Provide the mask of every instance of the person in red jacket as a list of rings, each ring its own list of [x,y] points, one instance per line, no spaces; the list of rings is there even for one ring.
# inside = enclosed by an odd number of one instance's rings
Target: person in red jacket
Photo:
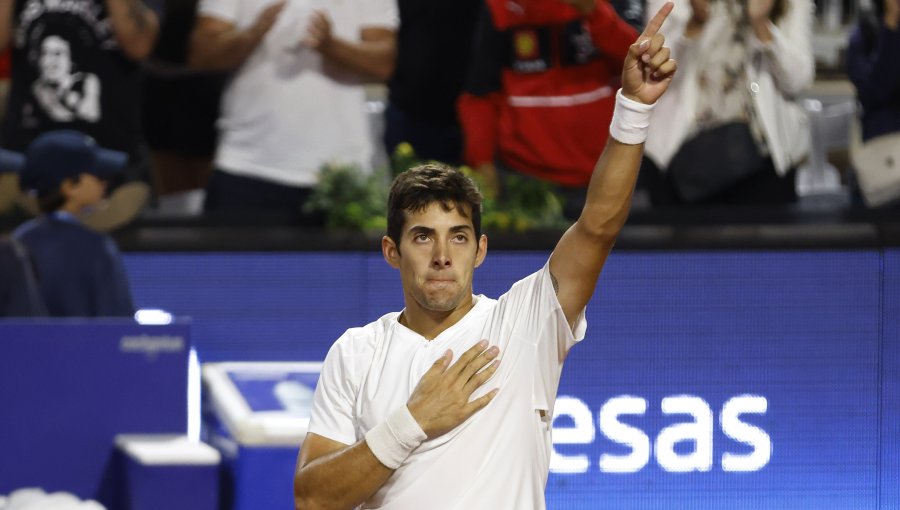
[[[629,46],[637,37],[637,31],[621,18],[607,0],[487,0],[478,25],[466,84],[458,105],[465,141],[465,161],[481,175],[488,193],[500,191],[501,183],[497,167],[503,175],[508,170],[555,183],[566,200],[565,209],[577,216],[596,161],[606,143],[620,74]]]

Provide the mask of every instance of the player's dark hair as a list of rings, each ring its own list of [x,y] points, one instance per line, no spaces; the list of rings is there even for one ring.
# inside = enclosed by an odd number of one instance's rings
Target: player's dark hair
[[[401,237],[408,213],[422,211],[432,204],[438,202],[446,212],[456,208],[464,217],[471,218],[477,240],[481,237],[481,219],[482,195],[473,180],[457,169],[443,164],[430,163],[414,167],[396,177],[391,187],[388,200],[387,221],[387,234],[395,243],[399,249]]]

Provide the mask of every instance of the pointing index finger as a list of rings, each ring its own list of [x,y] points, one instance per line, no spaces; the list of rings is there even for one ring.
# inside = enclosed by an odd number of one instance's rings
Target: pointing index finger
[[[641,38],[650,38],[657,34],[666,19],[673,9],[674,7],[674,3],[670,1],[663,5],[646,26],[644,31],[641,36]]]

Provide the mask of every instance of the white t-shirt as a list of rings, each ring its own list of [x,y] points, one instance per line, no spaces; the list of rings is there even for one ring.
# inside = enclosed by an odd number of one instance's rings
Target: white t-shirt
[[[324,10],[331,19],[333,35],[346,40],[358,41],[362,27],[396,28],[399,19],[395,0],[287,0],[286,6],[265,39],[235,74],[223,94],[221,115],[218,124],[221,133],[215,160],[217,168],[232,173],[266,180],[286,185],[309,187],[316,183],[319,169],[326,163],[356,163],[364,169],[370,168],[374,152],[365,105],[365,90],[358,77],[332,64],[326,64],[319,53],[301,44],[305,35],[309,17],[313,10]],[[232,23],[239,29],[245,29],[254,23],[261,11],[276,0],[200,0],[199,15],[214,17]]]
[[[402,509],[516,510],[545,508],[544,493],[549,468],[551,418],[563,362],[570,347],[583,338],[586,327],[583,310],[572,332],[555,295],[547,263],[543,269],[514,284],[511,290],[496,300],[478,295],[474,307],[461,320],[430,341],[400,324],[395,311],[366,326],[349,330],[329,349],[317,387],[309,432],[349,445],[357,442],[392,411],[405,404],[424,373],[449,348],[456,359],[482,338],[499,347],[501,362],[494,377],[473,394],[474,399],[499,386],[500,391],[491,403],[452,431],[418,447],[363,508]]]

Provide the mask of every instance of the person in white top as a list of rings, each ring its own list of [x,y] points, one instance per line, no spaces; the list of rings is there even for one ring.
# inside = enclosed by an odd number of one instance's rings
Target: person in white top
[[[395,178],[388,201],[388,234],[381,242],[386,263],[399,270],[406,306],[400,313],[391,313],[363,327],[349,329],[328,351],[314,398],[309,432],[300,449],[294,487],[296,509],[466,509],[515,510],[544,508],[544,490],[549,470],[551,421],[562,365],[571,347],[585,336],[584,308],[592,295],[601,270],[628,213],[653,104],[666,91],[677,66],[658,31],[673,5],[665,4],[630,49],[606,148],[596,165],[582,215],[563,236],[543,268],[520,281],[498,300],[472,295],[474,271],[487,255],[487,238],[480,233],[481,195],[471,180],[456,169],[434,164],[417,167]]]
[[[392,74],[395,62],[397,15],[396,0],[201,0],[198,7],[198,20],[190,40],[189,63],[194,69],[235,71],[223,94],[219,122],[220,137],[215,157],[215,169],[207,190],[206,210],[299,210],[317,180],[319,171],[325,163],[353,164],[370,169],[374,148],[365,107],[365,82],[384,81]]]
[[[796,202],[794,171],[809,153],[811,144],[809,120],[797,97],[814,83],[815,65],[812,30],[814,6],[811,0],[675,0],[676,8],[662,31],[681,66],[678,79],[657,106],[657,113],[668,121],[651,127],[645,149],[647,160],[642,178],[647,179],[653,204],[665,206],[685,203],[768,204]],[[698,134],[722,125],[736,122],[749,125],[762,163],[753,173],[702,199],[691,200],[681,196],[672,184],[670,165],[683,146]],[[724,153],[708,154],[709,159],[727,164]],[[667,0],[648,0],[648,13]]]

